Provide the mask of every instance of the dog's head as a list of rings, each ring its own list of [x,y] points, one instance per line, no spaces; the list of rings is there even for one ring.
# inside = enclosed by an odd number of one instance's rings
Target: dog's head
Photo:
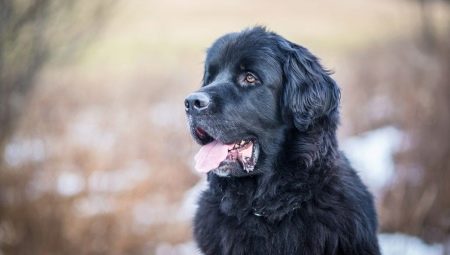
[[[196,157],[196,168],[203,172],[211,171],[221,176],[244,176],[262,173],[279,158],[285,141],[294,133],[301,134],[324,125],[336,128],[338,120],[338,107],[340,95],[338,87],[312,54],[306,49],[260,27],[256,27],[237,33],[228,34],[218,39],[208,50],[204,70],[203,84],[199,90],[189,95],[184,102],[192,135],[202,147]]]

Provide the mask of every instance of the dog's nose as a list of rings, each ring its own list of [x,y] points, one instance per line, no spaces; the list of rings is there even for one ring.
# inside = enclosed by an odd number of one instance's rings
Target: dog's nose
[[[185,100],[185,110],[188,112],[192,112],[190,111],[196,112],[198,113],[207,109],[211,102],[211,98],[210,97],[207,93],[201,92],[194,92],[189,95]]]

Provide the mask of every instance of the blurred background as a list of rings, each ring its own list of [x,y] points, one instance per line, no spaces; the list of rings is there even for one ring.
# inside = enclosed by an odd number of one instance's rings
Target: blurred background
[[[345,0],[287,1],[276,3],[269,1],[214,1],[64,0],[0,0],[0,254],[140,254],[179,255],[196,254],[190,224],[198,194],[205,185],[204,178],[193,171],[193,156],[198,148],[187,131],[183,102],[184,97],[200,85],[205,49],[220,35],[255,25],[264,25],[291,40],[305,46],[322,59],[324,65],[335,72],[333,76],[342,88],[342,124],[339,131],[340,145],[375,196],[380,220],[380,241],[384,254],[450,255],[450,0]]]

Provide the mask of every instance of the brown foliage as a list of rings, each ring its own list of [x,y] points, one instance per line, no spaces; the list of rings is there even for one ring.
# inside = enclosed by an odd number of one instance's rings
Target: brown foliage
[[[450,38],[442,38],[431,48],[427,48],[417,40],[401,40],[377,47],[359,55],[356,59],[357,64],[352,65],[354,78],[346,89],[351,92],[348,106],[343,109],[353,120],[353,132],[357,133],[385,125],[394,125],[406,133],[401,150],[396,154],[396,179],[385,192],[379,203],[381,226],[381,231],[394,232],[398,231],[420,236],[428,241],[441,242],[450,240],[450,195],[450,144],[449,139],[450,117],[448,111],[450,107]]]

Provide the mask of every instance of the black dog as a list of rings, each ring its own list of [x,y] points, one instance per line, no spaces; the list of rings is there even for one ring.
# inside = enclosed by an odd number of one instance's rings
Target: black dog
[[[377,220],[372,197],[338,148],[336,130],[339,120],[340,91],[335,82],[308,50],[260,27],[229,34],[218,39],[207,52],[202,88],[186,98],[185,105],[192,134],[196,141],[203,145],[196,157],[196,168],[208,175],[209,187],[201,196],[194,224],[194,236],[202,252],[207,255],[292,254],[314,255],[319,254],[380,254],[377,239]]]

